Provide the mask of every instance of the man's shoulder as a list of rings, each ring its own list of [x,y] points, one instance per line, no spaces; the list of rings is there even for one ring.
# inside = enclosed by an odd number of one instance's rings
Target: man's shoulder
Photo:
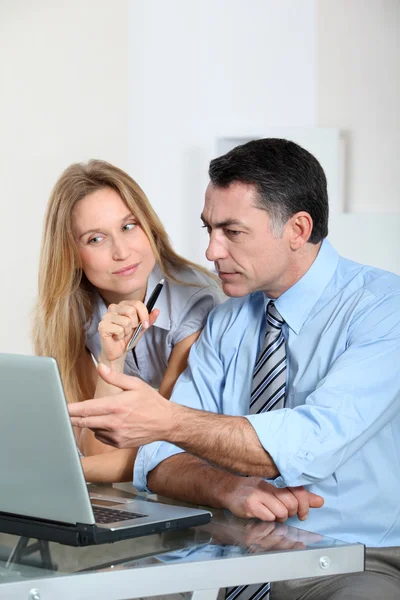
[[[400,293],[400,276],[392,272],[368,265],[359,263],[340,257],[337,273],[338,281],[342,280],[347,285],[363,291],[372,298],[377,298],[396,296]]]

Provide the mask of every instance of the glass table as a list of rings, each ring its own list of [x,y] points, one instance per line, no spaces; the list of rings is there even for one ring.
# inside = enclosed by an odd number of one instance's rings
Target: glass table
[[[350,544],[281,524],[234,518],[228,511],[213,510],[213,518],[209,524],[184,530],[166,532],[98,546],[73,547],[0,533],[0,599],[14,600],[73,600],[78,599],[117,600],[194,591],[193,600],[214,600],[220,587],[356,572],[364,570],[364,545]],[[89,486],[90,491],[109,497],[121,496],[128,497],[135,496],[133,487],[122,484],[118,486]],[[152,502],[156,498],[150,494],[145,501]],[[168,499],[158,497],[158,501],[173,503]]]

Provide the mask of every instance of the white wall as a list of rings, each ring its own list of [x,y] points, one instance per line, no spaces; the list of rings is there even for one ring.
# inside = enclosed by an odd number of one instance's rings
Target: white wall
[[[331,223],[331,238],[341,252],[352,258],[398,271],[396,255],[400,253],[400,236],[389,236],[400,224],[400,180],[397,167],[400,136],[398,102],[400,87],[400,48],[396,41],[400,15],[399,0],[279,0],[253,0],[247,4],[240,0],[169,0],[162,3],[157,0],[132,0],[130,8],[130,170],[142,185],[166,226],[178,251],[204,264],[205,234],[201,233],[199,220],[207,178],[208,161],[215,155],[217,138],[244,138],[261,135],[271,127],[329,127],[342,130],[345,138],[344,209],[353,212],[383,213],[367,221],[333,215]],[[370,223],[374,223],[374,235],[372,240]]]
[[[215,154],[217,136],[235,137],[238,132],[264,131],[269,125],[308,126],[315,124],[315,37],[313,0],[254,0],[246,3],[241,0],[171,0],[164,2],[156,0],[132,0],[130,4],[130,170],[143,187],[166,226],[178,251],[195,260],[207,264],[204,255],[207,236],[200,227],[200,217],[206,187],[208,162]]]
[[[317,75],[316,80],[316,120],[319,127],[338,127],[343,131],[346,156],[345,207],[349,214],[334,214],[330,220],[330,239],[342,254],[356,260],[400,273],[400,187],[399,164],[400,130],[400,45],[398,41],[400,28],[400,4],[398,0],[317,0],[316,7],[317,41],[316,52]]]
[[[317,0],[317,43],[316,116],[318,127],[339,127],[346,132],[347,158],[347,210],[354,212],[400,212],[399,148],[400,144],[400,4],[399,0]]]
[[[397,156],[400,138],[398,105],[400,61],[396,33],[399,29],[400,7],[399,0],[293,0],[149,0],[70,0],[66,2],[18,0],[0,3],[0,37],[4,51],[0,53],[0,207],[1,295],[0,352],[31,352],[29,315],[35,300],[40,236],[45,205],[51,188],[59,174],[69,163],[94,157],[104,158],[128,170],[140,182],[163,220],[178,251],[202,263],[207,238],[199,224],[209,160],[216,153],[216,139],[267,130],[271,126],[302,127],[319,126],[345,129],[349,140],[348,210],[371,214],[371,219],[335,218],[332,222],[332,239],[345,254],[397,270],[398,261],[389,261],[383,251],[390,236],[390,259],[400,254],[400,182]],[[385,212],[377,219],[372,212]],[[392,220],[387,211],[396,212]]]
[[[14,0],[0,4],[0,37],[3,50],[0,54],[1,89],[0,96],[0,248],[1,252],[0,271],[1,290],[0,297],[0,352],[30,353],[30,315],[37,291],[37,271],[42,221],[47,200],[51,189],[61,171],[71,163],[95,157],[108,160],[128,169],[128,1],[109,2],[105,0],[70,0],[66,2]]]

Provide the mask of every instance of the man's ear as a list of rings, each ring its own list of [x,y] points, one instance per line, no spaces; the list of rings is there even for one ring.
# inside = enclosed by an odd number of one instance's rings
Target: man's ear
[[[309,239],[311,235],[313,227],[313,222],[310,214],[304,211],[301,211],[292,216],[288,223],[286,224],[290,226],[290,245],[291,249],[295,251],[300,249]]]

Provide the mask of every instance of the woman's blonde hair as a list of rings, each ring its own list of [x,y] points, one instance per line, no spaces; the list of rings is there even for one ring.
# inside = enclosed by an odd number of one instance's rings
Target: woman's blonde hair
[[[116,191],[127,206],[149,239],[156,260],[165,276],[181,284],[173,273],[183,268],[194,268],[213,279],[210,272],[178,255],[173,249],[163,225],[139,185],[122,170],[104,161],[92,160],[87,163],[73,164],[64,171],[52,190],[45,217],[39,268],[39,294],[35,314],[33,333],[36,354],[55,357],[58,364],[66,396],[69,402],[77,401],[90,397],[93,391],[80,367],[85,350],[85,325],[93,316],[93,302],[95,290],[83,273],[79,254],[72,230],[72,211],[77,202],[100,189],[110,188]]]

